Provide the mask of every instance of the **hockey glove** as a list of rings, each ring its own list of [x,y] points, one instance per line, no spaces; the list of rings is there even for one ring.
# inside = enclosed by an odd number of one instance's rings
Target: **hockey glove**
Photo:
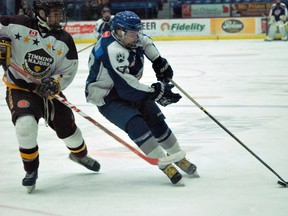
[[[55,94],[59,94],[60,92],[60,85],[59,81],[56,80],[52,77],[48,77],[50,78],[44,78],[40,81],[43,82],[37,86],[35,90],[37,94],[38,94],[42,97],[48,99],[53,99],[53,95]]]
[[[271,25],[271,24],[276,22],[275,18],[276,17],[272,15],[272,16],[269,17],[269,19],[268,24]]]
[[[182,98],[180,94],[176,93],[174,93],[170,90],[175,86],[171,84],[165,84],[158,82],[153,84],[152,83],[152,87],[156,90],[155,91],[152,96],[152,99],[159,104],[165,107],[166,106],[171,104],[172,103],[176,103]]]
[[[282,15],[279,17],[281,21],[285,22],[287,18],[287,16],[283,15]]]
[[[6,37],[2,37],[1,39],[0,37],[0,65],[2,65],[6,71],[7,65],[8,67],[10,63],[11,53],[11,39]]]
[[[173,71],[171,67],[165,58],[162,58],[160,55],[152,64],[152,66],[156,74],[157,80],[161,82],[169,83],[173,76]]]

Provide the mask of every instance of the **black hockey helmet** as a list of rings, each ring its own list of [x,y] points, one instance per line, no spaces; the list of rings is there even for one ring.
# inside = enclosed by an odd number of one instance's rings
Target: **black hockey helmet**
[[[33,10],[38,21],[39,26],[48,30],[59,30],[64,28],[67,22],[66,15],[65,5],[63,0],[34,0],[33,3]],[[56,14],[57,17],[55,21],[55,12],[57,15]]]

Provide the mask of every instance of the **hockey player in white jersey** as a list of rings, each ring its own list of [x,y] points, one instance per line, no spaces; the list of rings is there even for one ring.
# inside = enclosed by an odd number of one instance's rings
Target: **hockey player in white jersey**
[[[281,36],[281,40],[287,41],[287,34],[285,26],[285,23],[287,19],[287,9],[285,4],[280,1],[282,0],[276,0],[276,3],[273,4],[269,13],[269,29],[268,34],[265,40],[267,41],[271,41],[274,40],[277,31],[278,29]]]
[[[72,38],[67,32],[63,30],[66,21],[64,4],[62,0],[34,0],[33,5],[35,14],[35,18],[30,18],[26,16],[0,16],[0,63],[5,69],[3,80],[7,87],[6,100],[12,116],[12,121],[15,126],[17,139],[19,144],[19,149],[26,174],[22,182],[23,186],[27,187],[29,193],[33,191],[35,187],[38,175],[39,159],[38,144],[37,142],[38,122],[40,118],[45,118],[46,123],[55,131],[57,136],[64,142],[70,151],[69,158],[78,163],[93,171],[99,171],[100,165],[97,161],[87,155],[87,148],[80,130],[75,123],[74,115],[70,109],[59,101],[53,98],[53,94],[58,94],[65,98],[62,91],[66,89],[73,80],[77,71],[78,65],[78,57],[76,47]],[[16,66],[42,84],[36,84],[11,66]]]
[[[112,21],[112,32],[105,32],[92,50],[89,60],[89,74],[86,84],[86,92],[87,102],[94,104],[98,107],[100,113],[104,116],[111,122],[126,132],[129,136],[147,156],[155,158],[161,158],[166,156],[166,154],[172,155],[182,150],[175,136],[165,121],[165,117],[155,102],[163,106],[178,102],[181,98],[180,95],[171,91],[173,85],[168,84],[173,75],[173,71],[167,60],[160,55],[151,38],[141,33],[141,20],[136,14],[130,11],[116,13]],[[140,82],[143,73],[144,59],[145,55],[151,62],[157,78],[161,82],[156,82],[151,85],[147,85]],[[180,184],[182,176],[173,164],[159,168],[166,174],[173,184]],[[191,176],[197,177],[197,167],[191,163],[185,157],[175,163],[178,167]]]
[[[109,31],[110,31],[111,27],[112,20],[114,16],[115,15],[111,15],[111,12],[110,8],[106,7],[104,7],[101,12],[102,18],[98,20],[97,20],[95,28],[95,36],[98,40],[104,32]]]

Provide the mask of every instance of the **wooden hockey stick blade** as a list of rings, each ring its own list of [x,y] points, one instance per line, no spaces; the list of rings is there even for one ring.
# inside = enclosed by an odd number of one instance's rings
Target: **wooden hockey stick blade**
[[[183,159],[186,155],[186,153],[184,151],[180,151],[176,153],[165,157],[159,159],[158,165],[161,166],[166,166],[172,163],[178,162],[179,161]]]

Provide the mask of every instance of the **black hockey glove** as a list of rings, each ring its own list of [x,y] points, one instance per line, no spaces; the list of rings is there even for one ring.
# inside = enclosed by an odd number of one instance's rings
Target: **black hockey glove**
[[[156,74],[157,80],[161,82],[169,83],[173,76],[173,71],[171,67],[165,58],[162,58],[160,55],[152,64],[152,66]]]
[[[59,81],[56,80],[52,77],[48,77],[50,78],[44,78],[40,81],[43,82],[37,86],[35,90],[37,94],[38,94],[44,98],[48,99],[52,99],[54,94],[59,94],[60,92],[60,85]]]
[[[2,37],[1,39],[0,37],[0,65],[2,65],[5,70],[6,70],[10,63],[11,53],[11,39],[6,37]]]
[[[155,91],[152,96],[152,99],[156,102],[165,107],[166,106],[171,104],[172,103],[176,103],[182,98],[180,94],[176,93],[174,93],[170,90],[175,86],[171,84],[165,84],[158,82],[157,83],[153,83],[152,86],[155,90]]]

